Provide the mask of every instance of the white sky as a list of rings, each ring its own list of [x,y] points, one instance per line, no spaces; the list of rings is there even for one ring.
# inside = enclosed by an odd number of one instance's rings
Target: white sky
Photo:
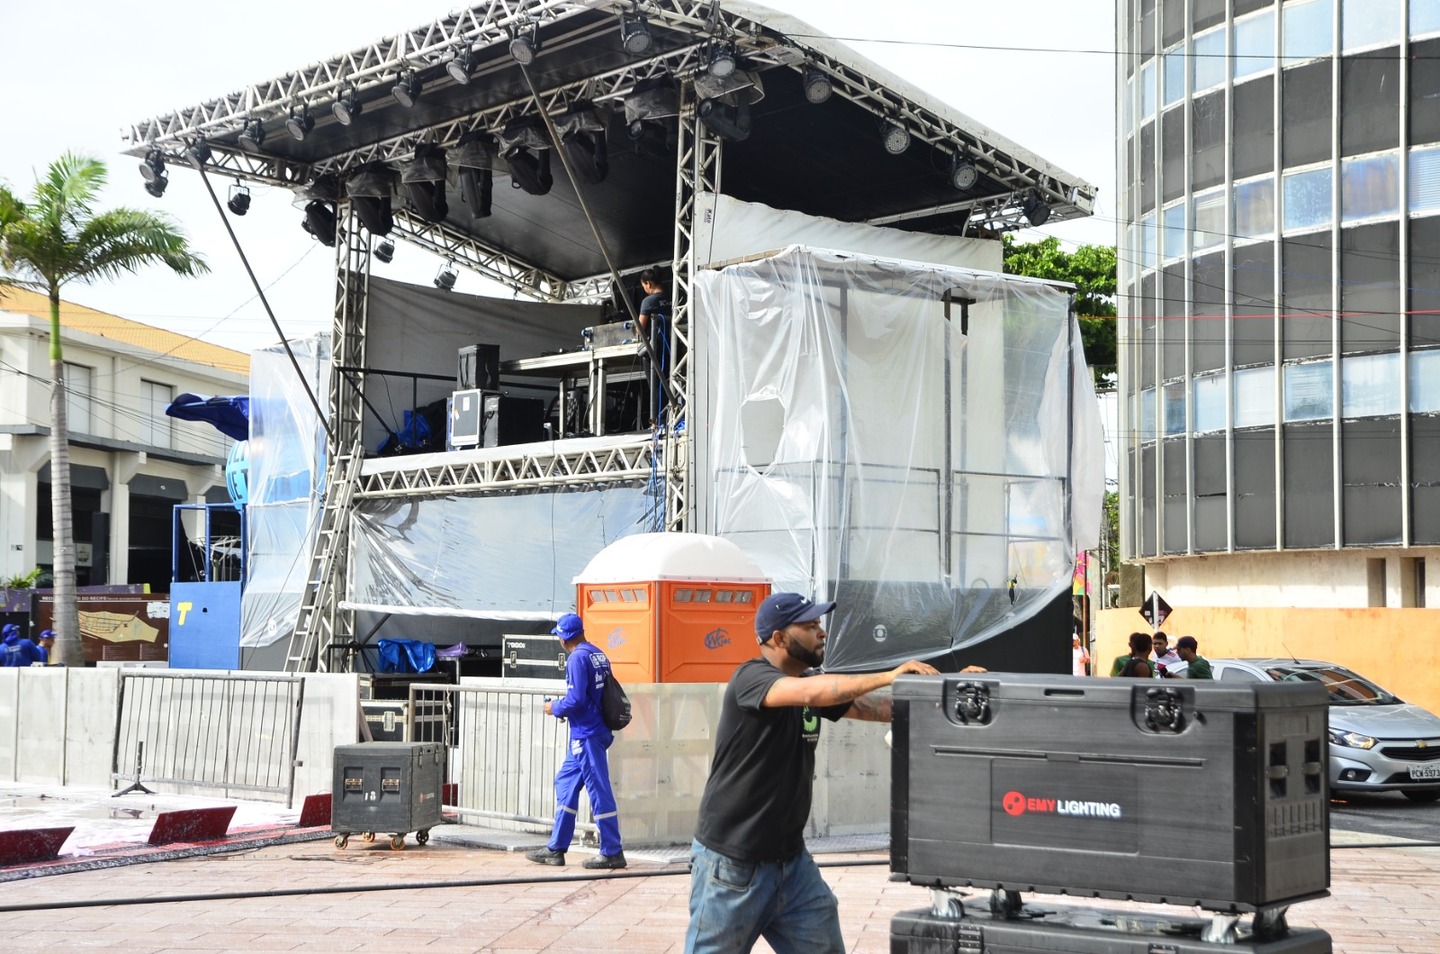
[[[47,165],[66,150],[94,155],[109,164],[112,178],[102,203],[160,210],[175,218],[213,270],[199,279],[179,279],[158,268],[108,284],[66,286],[65,299],[244,351],[267,346],[278,340],[197,174],[172,165],[167,194],[157,201],[145,193],[135,158],[122,155],[121,130],[138,121],[214,98],[437,18],[462,5],[424,0],[252,0],[240,5],[140,5],[107,0],[0,0],[0,29],[9,79],[0,135],[0,179],[24,196]],[[1053,234],[1068,242],[1115,244],[1114,18],[1113,3],[1099,0],[885,0],[768,0],[767,6],[796,16],[1041,157],[1099,187],[1095,218],[1022,233],[1026,241]],[[230,219],[287,338],[305,336],[330,328],[333,253],[303,233],[289,191],[252,187],[254,199],[248,216]],[[403,242],[385,276],[428,284],[439,262]],[[456,290],[481,294],[486,288],[478,275],[462,272]]]

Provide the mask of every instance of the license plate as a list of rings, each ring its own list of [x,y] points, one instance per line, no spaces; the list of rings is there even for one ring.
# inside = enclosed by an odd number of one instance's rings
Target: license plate
[[[1413,780],[1440,780],[1440,764],[1430,764],[1428,765],[1412,765],[1409,769],[1409,777]]]

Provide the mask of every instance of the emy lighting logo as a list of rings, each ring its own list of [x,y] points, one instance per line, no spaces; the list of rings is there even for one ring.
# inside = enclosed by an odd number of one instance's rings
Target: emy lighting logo
[[[1031,796],[1017,790],[1009,790],[1002,796],[1001,805],[1006,814],[1016,817],[1028,814],[1073,816],[1118,819],[1123,818],[1123,811],[1119,803]]]

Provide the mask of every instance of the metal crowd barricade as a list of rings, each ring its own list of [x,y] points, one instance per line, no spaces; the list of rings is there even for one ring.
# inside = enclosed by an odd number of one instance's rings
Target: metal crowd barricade
[[[563,689],[497,683],[493,685],[411,685],[407,718],[407,738],[416,742],[444,742],[448,756],[446,774],[445,808],[471,823],[528,831],[549,831],[555,812],[554,777],[568,750],[568,725],[543,713],[544,699],[563,694]],[[596,833],[587,798],[582,800],[576,830],[582,837]]]
[[[226,795],[237,792],[283,795],[288,808],[293,804],[297,748],[303,707],[304,679],[299,675],[212,674],[123,670],[120,674],[111,776],[115,782],[130,781],[132,789],[143,789],[146,782],[217,790]]]

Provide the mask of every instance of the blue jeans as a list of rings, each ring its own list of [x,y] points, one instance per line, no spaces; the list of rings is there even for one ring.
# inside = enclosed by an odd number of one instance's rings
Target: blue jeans
[[[555,824],[548,845],[552,851],[567,852],[572,840],[577,817],[581,790],[588,792],[593,817],[599,830],[601,855],[611,856],[619,854],[622,849],[616,803],[608,773],[607,742],[601,737],[570,740],[570,752],[558,771],[555,781],[557,805]]]
[[[685,954],[743,954],[750,951],[757,940],[763,936],[777,954],[844,954],[846,949],[839,926],[837,898],[822,878],[808,850],[784,862],[747,863],[710,850],[695,840],[692,845],[690,920],[685,943]]]

